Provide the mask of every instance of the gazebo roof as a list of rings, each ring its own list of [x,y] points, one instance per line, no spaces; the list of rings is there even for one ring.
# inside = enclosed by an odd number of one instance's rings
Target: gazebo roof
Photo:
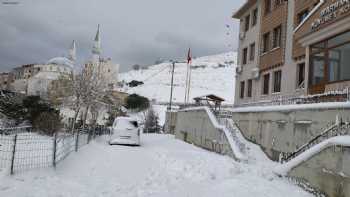
[[[204,100],[212,101],[217,102],[221,102],[225,101],[224,99],[213,94],[208,94],[210,95],[205,95],[203,96],[192,98],[197,101]]]

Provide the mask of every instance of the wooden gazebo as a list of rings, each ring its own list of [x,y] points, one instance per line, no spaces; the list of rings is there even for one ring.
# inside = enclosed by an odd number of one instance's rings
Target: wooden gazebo
[[[223,101],[225,101],[224,99],[213,94],[208,94],[210,95],[206,95],[198,97],[193,98],[197,106],[204,106],[202,105],[208,106],[213,110],[216,112],[220,111],[221,109],[221,105]]]

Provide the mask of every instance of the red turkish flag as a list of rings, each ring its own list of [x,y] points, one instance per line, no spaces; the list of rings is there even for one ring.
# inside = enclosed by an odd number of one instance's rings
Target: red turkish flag
[[[189,48],[188,53],[187,59],[188,63],[189,65],[192,60],[191,53],[191,48]]]

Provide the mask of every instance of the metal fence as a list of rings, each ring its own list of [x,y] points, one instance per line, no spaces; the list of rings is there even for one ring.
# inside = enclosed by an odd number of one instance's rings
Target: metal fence
[[[31,132],[8,134],[7,135],[3,134],[0,135],[0,168],[8,169],[10,174],[13,174],[31,169],[49,167],[54,167],[73,152],[77,152],[82,147],[86,145],[97,136],[109,133],[107,129],[78,129],[73,133],[57,133],[52,136],[41,135],[37,133]]]

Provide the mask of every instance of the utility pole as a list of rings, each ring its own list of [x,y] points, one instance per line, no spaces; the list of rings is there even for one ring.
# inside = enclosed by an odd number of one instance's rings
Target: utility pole
[[[172,61],[172,70],[171,85],[170,99],[169,106],[169,110],[173,109],[172,108],[172,104],[173,90],[174,76],[175,62],[176,61]]]

